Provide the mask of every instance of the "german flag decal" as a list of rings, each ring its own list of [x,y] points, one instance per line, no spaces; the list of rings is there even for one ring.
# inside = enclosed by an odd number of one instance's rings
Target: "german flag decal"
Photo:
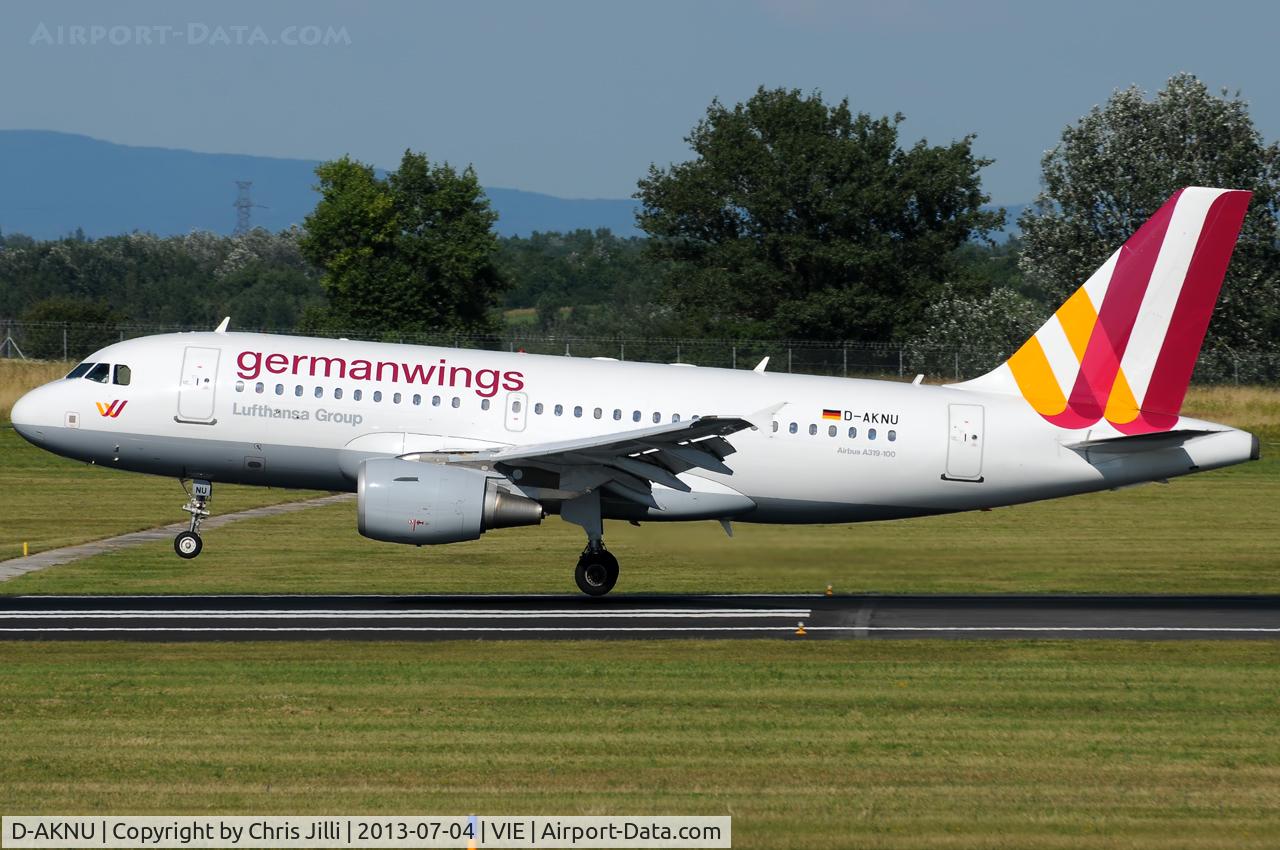
[[[822,414],[822,418],[825,420],[841,420],[842,416],[842,412],[840,410],[832,409],[823,409]]]

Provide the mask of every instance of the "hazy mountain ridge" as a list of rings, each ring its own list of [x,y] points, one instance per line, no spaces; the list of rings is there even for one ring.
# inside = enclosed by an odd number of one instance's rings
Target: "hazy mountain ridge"
[[[301,222],[317,201],[314,171],[317,161],[121,145],[75,134],[30,130],[0,130],[0,231],[46,239],[62,237],[80,228],[92,238],[140,230],[171,236],[196,229],[228,234],[236,227],[236,180],[253,181],[253,224],[276,231]],[[514,189],[489,187],[485,190],[500,217],[496,228],[502,235],[527,235],[535,230],[552,231],[607,227],[621,235],[639,235],[633,220],[637,202],[629,199],[568,199]]]

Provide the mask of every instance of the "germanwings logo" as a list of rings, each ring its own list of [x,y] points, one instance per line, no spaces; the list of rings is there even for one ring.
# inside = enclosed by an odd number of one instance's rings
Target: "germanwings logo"
[[[1125,434],[1160,432],[1174,427],[1252,193],[1191,187],[1177,193],[1119,249],[1006,363],[1022,395],[1044,419],[1062,428],[1088,428],[1104,419]]]
[[[95,402],[99,414],[103,417],[112,418],[118,418],[127,404],[127,400],[114,400],[109,403]]]

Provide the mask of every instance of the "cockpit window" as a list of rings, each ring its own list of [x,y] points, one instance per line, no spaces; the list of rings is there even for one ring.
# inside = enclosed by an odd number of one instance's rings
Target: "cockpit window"
[[[108,383],[110,376],[110,365],[106,363],[97,363],[85,376],[86,379],[102,383]]]
[[[131,369],[127,365],[119,364],[114,367],[114,375],[113,384],[125,386],[130,385],[131,377]]]
[[[76,379],[84,376],[95,364],[90,362],[83,362],[78,365],[66,375],[66,379]]]

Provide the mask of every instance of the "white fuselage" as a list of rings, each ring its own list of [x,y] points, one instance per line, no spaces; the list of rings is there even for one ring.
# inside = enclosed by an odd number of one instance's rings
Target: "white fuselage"
[[[1050,425],[1019,396],[905,383],[242,333],[189,333],[142,338],[108,346],[87,361],[128,366],[128,384],[74,378],[54,382],[30,392],[13,408],[12,421],[26,439],[57,453],[105,466],[168,476],[285,487],[354,490],[359,462],[374,457],[538,444],[620,432],[700,416],[743,416],[777,407],[768,422],[728,438],[736,452],[725,459],[733,475],[695,470],[680,476],[696,490],[735,492],[751,501],[727,517],[743,521],[787,523],[863,521],[958,511],[1043,499],[1155,480],[1256,458],[1256,441],[1246,432],[1183,418],[1177,426],[1196,435],[1138,450],[1092,452],[1078,443],[1121,436],[1104,422],[1092,429],[1068,430]],[[695,516],[647,511],[646,519],[687,519]],[[633,517],[634,509],[606,507],[606,515]]]

